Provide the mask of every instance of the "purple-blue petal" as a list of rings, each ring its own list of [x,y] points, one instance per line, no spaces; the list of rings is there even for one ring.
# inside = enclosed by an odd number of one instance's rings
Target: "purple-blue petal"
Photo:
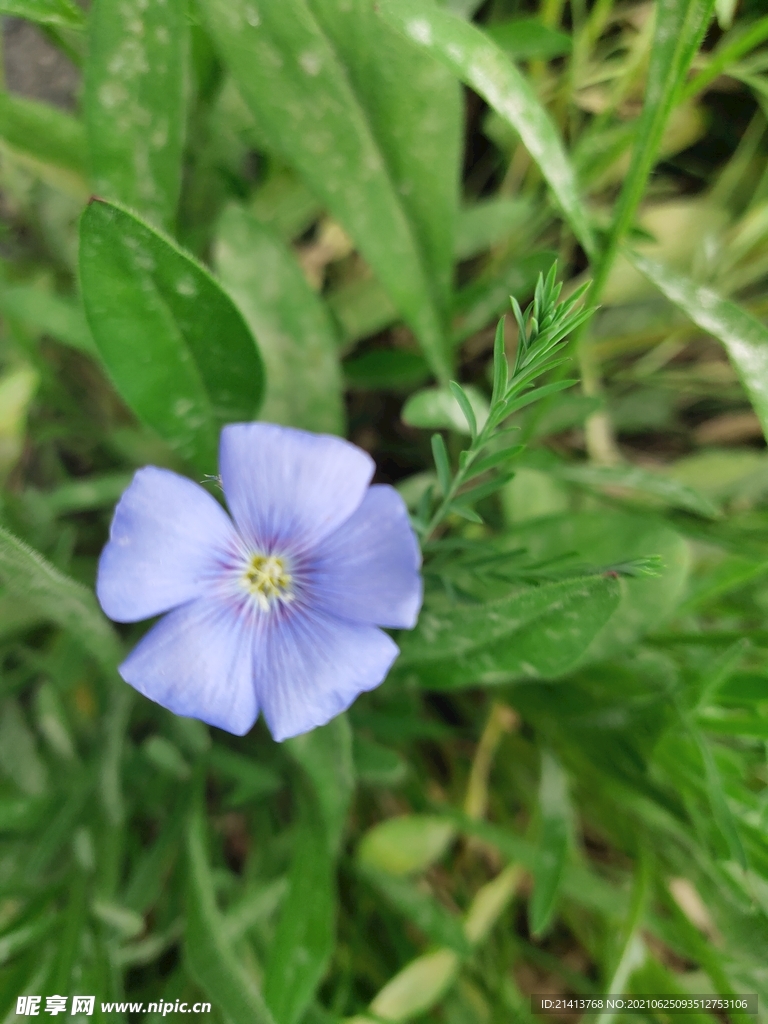
[[[421,560],[418,544],[410,524],[405,503],[394,488],[384,485],[373,485],[368,491],[360,506],[346,522],[320,543],[313,555],[309,574],[313,601],[329,613],[348,620],[393,628],[413,628],[422,602],[422,583],[419,570]]]
[[[138,471],[117,505],[110,532],[110,539],[100,557],[96,589],[101,606],[109,617],[120,622],[134,622],[156,615],[200,596],[221,572],[221,566],[235,557],[241,543],[227,514],[211,495],[190,480],[164,469],[147,467]]]
[[[242,537],[255,549],[265,552],[306,552],[350,517],[361,503],[374,470],[373,459],[359,448],[339,438],[266,423],[228,425],[222,431],[220,447],[220,471],[228,505]]]
[[[259,713],[254,685],[253,658],[254,627],[253,616],[247,609],[216,599],[202,598],[171,611],[149,631],[118,669],[123,679],[145,696],[178,715],[195,718],[238,735],[244,735],[253,725]]]
[[[257,697],[267,724],[274,739],[281,741],[308,731],[327,722],[348,708],[360,693],[374,688],[382,682],[399,651],[389,636],[373,626],[339,620],[316,609],[301,609],[262,624],[255,651],[255,670]]]

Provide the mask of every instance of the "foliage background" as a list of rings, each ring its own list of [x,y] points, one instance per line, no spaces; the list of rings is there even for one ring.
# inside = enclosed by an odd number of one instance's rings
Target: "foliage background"
[[[529,1020],[528,993],[768,992],[768,631],[768,467],[763,438],[768,412],[765,281],[768,273],[768,19],[759,0],[658,0],[654,3],[382,0],[261,0],[94,0],[87,15],[69,0],[2,0],[7,42],[7,90],[0,92],[1,344],[0,407],[0,1016],[13,1018],[18,994],[94,993],[100,1001],[211,1000],[214,1020],[287,1024],[424,1018],[454,1024]],[[447,380],[458,378],[480,424],[491,399],[494,328],[512,293],[525,305],[556,258],[566,295],[588,278],[597,314],[569,344],[570,365],[550,369],[537,402],[514,413],[512,440],[469,497],[452,503],[426,549],[427,608],[389,680],[326,728],[278,747],[260,724],[242,740],[167,714],[120,683],[114,665],[143,627],[115,630],[100,615],[90,591],[113,505],[136,467],[152,462],[193,475],[216,474],[213,446],[219,423],[253,416],[347,435],[376,456],[380,479],[399,485],[418,523],[429,519],[471,429]],[[45,97],[25,98],[16,44],[37,34],[48,43]],[[107,203],[83,208],[92,191],[135,210],[152,228]],[[506,351],[514,362],[520,331],[507,315]],[[557,390],[565,372],[582,386]]]

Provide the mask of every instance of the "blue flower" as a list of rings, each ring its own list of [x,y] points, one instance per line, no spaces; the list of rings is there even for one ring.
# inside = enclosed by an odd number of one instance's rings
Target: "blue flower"
[[[194,717],[242,736],[262,713],[276,741],[319,727],[347,708],[360,693],[380,685],[399,651],[394,641],[378,627],[413,628],[421,603],[420,555],[402,500],[393,487],[369,484],[375,464],[365,452],[341,439],[263,423],[225,426],[220,443],[220,475],[232,519],[204,488],[168,470],[150,467],[139,470],[118,504],[98,570],[97,593],[104,612],[118,622],[133,622],[165,613],[120,666],[120,675],[141,693],[179,715]]]

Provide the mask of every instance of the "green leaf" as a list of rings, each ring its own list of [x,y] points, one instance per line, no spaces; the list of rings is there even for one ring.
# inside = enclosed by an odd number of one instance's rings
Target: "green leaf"
[[[636,252],[627,251],[627,255],[638,269],[672,302],[682,310],[695,324],[721,341],[740,376],[762,425],[764,434],[768,437],[768,329],[750,314],[736,304],[724,299],[710,288],[698,285],[688,278]]]
[[[301,766],[311,782],[324,821],[331,854],[335,856],[338,852],[355,786],[354,763],[352,753],[352,736],[347,716],[342,713],[326,725],[286,741],[286,746],[292,758]]]
[[[571,39],[569,35],[545,25],[537,18],[515,18],[509,20],[496,22],[486,28],[487,35],[505,51],[512,59],[524,59],[537,58],[545,60],[569,53],[571,49]]]
[[[209,752],[209,761],[216,774],[232,780],[236,783],[236,788],[226,801],[229,807],[237,806],[281,789],[282,780],[275,772],[250,758],[216,743]]]
[[[431,446],[439,485],[444,496],[448,494],[451,486],[452,476],[449,459],[442,434],[437,433],[432,435],[431,442]]]
[[[80,121],[56,107],[8,92],[0,92],[0,136],[15,149],[41,161],[61,167],[80,175],[84,174],[86,145],[84,127]]]
[[[607,511],[571,514],[523,525],[514,531],[506,543],[510,548],[525,548],[528,557],[537,563],[567,559],[561,565],[593,565],[608,566],[650,556],[660,556],[662,569],[659,575],[617,579],[621,599],[615,612],[596,633],[578,661],[583,664],[611,657],[621,653],[640,636],[654,629],[669,617],[684,594],[691,558],[689,546],[675,531],[648,518]]]
[[[591,296],[593,302],[602,290],[620,244],[631,227],[639,204],[645,191],[649,175],[656,162],[665,127],[688,69],[698,48],[711,16],[714,0],[659,0],[656,10],[656,21],[643,108],[635,135],[634,148],[629,169],[624,178],[610,232],[595,275]]]
[[[461,260],[469,258],[483,251],[512,233],[516,228],[520,228],[535,210],[529,200],[521,199],[512,199],[502,196],[494,196],[461,209],[458,218],[454,248],[455,257]]]
[[[465,478],[467,481],[500,466],[509,461],[525,449],[523,445],[511,445],[500,449],[472,463],[471,467],[466,473]]]
[[[397,79],[411,57],[402,46],[378,50],[366,4],[353,7],[293,0],[253,7],[247,0],[204,0],[202,5],[210,29],[245,99],[271,146],[298,171],[352,238],[418,339],[435,372],[447,379],[449,365],[440,295],[445,289],[445,267],[453,248],[453,214],[445,225],[437,222],[450,213],[444,194],[456,203],[458,148],[446,160],[445,128],[436,132],[437,144],[414,150],[409,141],[421,134],[425,108],[440,121],[450,113],[440,110],[447,94],[440,78],[436,93],[421,74],[422,93],[403,92],[405,84]],[[360,48],[349,67],[340,58],[350,47]],[[407,203],[397,187],[410,182],[414,190]],[[402,128],[410,148],[395,143],[394,133]],[[415,115],[402,111],[406,96],[413,104]],[[458,146],[458,123],[451,131],[452,147]],[[405,120],[386,121],[397,110]],[[399,163],[394,167],[387,162],[396,151]],[[349,18],[355,35],[346,39]],[[445,235],[448,254],[439,248]],[[354,91],[362,80],[362,96]]]
[[[16,597],[39,612],[42,617],[69,632],[109,674],[113,674],[120,657],[120,646],[117,636],[108,621],[99,609],[91,591],[58,571],[39,554],[4,528],[0,526],[0,582],[8,594]]]
[[[450,821],[435,816],[411,814],[390,818],[370,828],[363,836],[357,851],[358,860],[365,868],[396,876],[406,875],[424,871],[442,857],[454,839],[456,830]]]
[[[346,351],[354,342],[377,333],[396,322],[400,317],[388,294],[375,278],[366,276],[344,283],[327,294],[327,303],[339,326],[339,330],[343,340],[343,347]]]
[[[102,476],[88,477],[71,480],[52,491],[42,492],[28,489],[23,496],[36,508],[43,508],[48,516],[58,516],[114,506],[131,481],[133,475],[125,473],[110,473]]]
[[[10,16],[23,18],[42,25],[76,29],[82,28],[85,23],[83,11],[71,0],[0,0],[0,14]]]
[[[380,1021],[403,1022],[422,1016],[444,997],[459,973],[460,959],[453,950],[442,948],[424,954],[412,960],[393,977],[377,994],[369,1006],[372,1017],[363,1017],[359,1024],[373,1024]]]
[[[49,779],[45,764],[39,755],[36,737],[29,728],[24,713],[15,698],[8,698],[4,702],[0,711],[0,764],[5,775],[10,778],[24,795],[31,797],[39,797],[48,789]]]
[[[402,654],[396,665],[398,675],[416,675],[422,684],[432,689],[498,684],[518,678],[555,678],[567,671],[581,658],[617,608],[620,596],[619,581],[603,577],[586,577],[528,588],[502,600],[474,605],[449,603],[426,605],[415,631],[398,636]]]
[[[300,799],[300,812],[289,879],[289,887],[269,952],[264,981],[264,992],[267,1003],[279,1024],[296,1024],[309,1005],[326,970],[334,949],[335,885],[330,835],[319,800],[313,793],[305,793]]]
[[[747,857],[725,794],[721,777],[712,749],[699,730],[691,723],[690,730],[704,764],[706,789],[713,816],[721,833],[726,841],[730,855],[746,871],[748,867]]]
[[[411,426],[428,429],[451,429],[466,435],[471,433],[471,427],[453,388],[424,388],[410,396],[404,405],[401,415],[404,422]],[[477,424],[482,428],[488,417],[488,401],[481,391],[470,384],[462,389],[471,407]]]
[[[120,206],[99,201],[90,203],[81,220],[80,274],[86,315],[101,356],[117,388],[134,412],[184,456],[205,472],[215,470],[219,429],[226,422],[253,419],[258,410],[263,386],[262,364],[254,339],[236,307],[214,278],[198,263],[166,237]]]
[[[477,434],[477,419],[473,408],[469,398],[464,389],[456,381],[450,381],[449,386],[450,390],[460,407],[468,428],[471,438],[474,439]]]
[[[531,86],[498,45],[488,38],[479,28],[433,6],[426,0],[380,0],[378,7],[384,20],[446,64],[463,82],[479,94],[494,110],[514,127],[548,183],[575,235],[587,252],[592,252],[594,245],[590,224],[578,193],[576,177],[554,123],[536,96]]]
[[[334,864],[341,842],[355,783],[351,732],[346,715],[340,715],[327,725],[286,741],[289,754],[301,766],[307,783],[299,795],[299,814],[287,894],[270,951],[265,977],[265,997],[279,1024],[296,1024],[311,1002],[326,970],[334,948],[336,903]]]
[[[360,783],[364,785],[391,787],[396,786],[404,781],[408,773],[408,766],[405,760],[395,751],[378,743],[366,739],[355,734],[353,738],[353,751],[355,771]],[[0,823],[2,820],[2,810],[0,810]]]
[[[364,110],[422,252],[432,286],[444,318],[447,314],[453,280],[453,244],[459,203],[463,133],[463,104],[459,82],[438,62],[430,58],[378,18],[373,0],[354,0],[350,5],[333,0],[309,0],[309,5],[348,71],[357,98]]]
[[[538,803],[540,818],[540,833],[537,852],[534,888],[529,905],[529,925],[533,936],[540,936],[547,928],[552,919],[563,878],[568,851],[571,828],[571,808],[568,793],[568,780],[563,768],[551,752],[543,749],[541,757],[541,771],[538,795]]]
[[[244,209],[232,206],[224,214],[220,222],[215,245],[215,262],[220,277],[259,342],[266,369],[267,385],[261,417],[268,421],[323,432],[342,433],[344,420],[337,333],[325,305],[310,288],[293,252],[280,237]]]
[[[31,285],[3,285],[0,289],[0,309],[5,316],[17,321],[32,332],[48,334],[59,341],[91,356],[98,356],[98,352],[87,324],[81,305],[73,299],[67,298]]]
[[[170,0],[148,4],[141,0],[94,0],[90,13],[88,54],[84,74],[84,108],[94,188],[100,196],[125,203],[165,229],[172,225],[180,191],[186,111],[185,65],[187,52],[188,19],[185,0]]]
[[[199,807],[190,816],[187,831],[188,878],[186,907],[187,913],[184,948],[186,961],[193,978],[233,1024],[275,1024],[256,985],[246,973],[227,942],[221,916],[216,905],[213,882],[205,848],[204,818]]]
[[[464,932],[463,924],[459,917],[452,913],[430,894],[419,888],[411,882],[382,871],[361,866],[361,873],[381,894],[391,905],[411,921],[423,934],[436,943],[450,948],[460,955],[466,956],[472,948]]]
[[[509,310],[510,295],[517,295],[522,297],[532,292],[540,273],[547,273],[556,259],[556,253],[544,251],[516,260],[503,266],[491,276],[479,278],[457,292],[455,297],[452,342],[457,344],[483,328],[496,317]]]
[[[619,487],[626,488],[657,497],[673,507],[683,509],[711,519],[721,518],[722,513],[718,506],[704,495],[678,481],[649,471],[637,466],[614,466],[608,467],[588,465],[564,465],[554,470],[554,475],[562,479],[597,487]]]
[[[372,349],[352,358],[345,360],[343,364],[344,375],[348,386],[365,390],[408,390],[423,383],[430,375],[429,366],[421,354],[398,349]]]

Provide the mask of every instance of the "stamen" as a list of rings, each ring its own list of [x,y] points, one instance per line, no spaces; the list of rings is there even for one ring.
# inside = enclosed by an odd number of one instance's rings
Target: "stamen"
[[[256,600],[264,611],[268,611],[276,601],[287,603],[293,599],[292,586],[292,576],[287,570],[284,560],[278,556],[270,555],[252,554],[242,578],[243,585]]]

